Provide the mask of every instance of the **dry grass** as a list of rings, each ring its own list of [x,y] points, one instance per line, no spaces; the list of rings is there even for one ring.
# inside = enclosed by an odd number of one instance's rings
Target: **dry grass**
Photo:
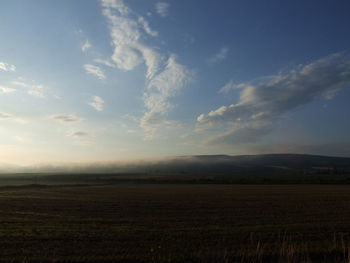
[[[2,188],[0,192],[0,261],[11,262],[92,262],[96,261],[113,262],[273,262],[279,263],[306,262],[350,262],[350,186],[341,186],[291,185],[287,186],[219,185],[117,185],[109,186],[30,188]]]

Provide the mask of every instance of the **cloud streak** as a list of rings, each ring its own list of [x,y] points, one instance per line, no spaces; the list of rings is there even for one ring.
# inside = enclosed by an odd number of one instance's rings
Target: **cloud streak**
[[[72,123],[79,122],[83,120],[79,115],[75,114],[70,114],[66,115],[58,114],[59,115],[54,115],[50,116],[50,120],[51,119],[57,122],[62,123]]]
[[[0,93],[5,93],[3,94],[12,93],[16,91],[17,90],[13,88],[3,87],[5,86],[0,86]]]
[[[11,115],[6,113],[0,112],[0,120],[9,119],[13,117]]]
[[[90,74],[95,76],[101,80],[107,79],[106,78],[105,73],[103,71],[100,67],[89,64],[86,64],[83,66],[87,74]]]
[[[209,143],[234,144],[241,142],[253,142],[257,140],[262,136],[270,132],[274,121],[289,112],[312,101],[320,98],[331,99],[339,90],[350,86],[350,52],[341,52],[329,56],[297,68],[286,73],[261,79],[258,84],[246,83],[242,83],[237,85],[229,84],[223,89],[227,92],[231,89],[240,89],[240,97],[238,103],[232,104],[228,106],[222,106],[206,114],[201,114],[197,119],[198,123],[209,128],[218,125],[228,125],[229,129],[225,133],[209,139]]]
[[[84,52],[91,48],[92,46],[88,40],[85,41],[85,42],[81,47],[82,52]]]
[[[142,16],[138,18],[139,23],[141,24],[145,32],[149,35],[153,37],[154,37],[158,36],[158,32],[152,29],[149,24],[147,20],[143,17]]]
[[[12,81],[11,84],[15,86],[23,87],[27,89],[28,89],[27,94],[37,97],[41,98],[45,98],[45,89],[46,89],[43,85],[39,84],[32,84],[22,81]]]
[[[81,138],[89,136],[89,133],[81,131],[76,131],[78,132],[72,132],[67,134],[68,137],[79,138]]]
[[[161,17],[165,17],[168,16],[169,9],[170,5],[168,3],[164,2],[159,2],[157,3],[156,3],[155,7],[156,11]]]
[[[0,113],[0,121],[3,120],[3,121],[7,121],[7,120],[15,122],[19,124],[27,124],[28,122],[27,120],[17,117],[7,113],[1,112]]]
[[[225,47],[222,48],[214,55],[208,60],[209,64],[213,64],[218,63],[224,60],[228,57],[229,53],[229,48]]]
[[[114,65],[111,61],[97,58],[98,59],[94,59],[94,62],[101,64],[108,67],[114,68],[115,67],[115,63]]]
[[[92,101],[88,103],[91,107],[92,107],[97,111],[103,111],[104,107],[104,101],[101,97],[97,96],[92,96]]]
[[[15,72],[16,70],[16,66],[12,65],[9,64],[4,62],[0,62],[0,70],[8,72]]]

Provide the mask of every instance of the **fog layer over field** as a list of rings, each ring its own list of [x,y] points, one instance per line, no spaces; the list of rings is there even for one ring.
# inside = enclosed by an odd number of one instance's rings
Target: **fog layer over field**
[[[340,157],[332,157],[311,155],[291,154],[268,154],[264,155],[242,155],[238,156],[220,155],[183,156],[170,158],[147,160],[124,162],[97,163],[81,164],[47,164],[27,167],[11,166],[4,166],[0,169],[2,173],[135,173],[158,174],[231,174],[260,173],[290,173],[304,171],[318,171],[328,169],[336,170],[345,173],[350,173],[350,158]]]

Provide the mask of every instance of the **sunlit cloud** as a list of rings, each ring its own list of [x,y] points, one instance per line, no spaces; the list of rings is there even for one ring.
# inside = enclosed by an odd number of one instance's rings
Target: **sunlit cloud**
[[[15,80],[17,81],[12,81],[11,84],[15,86],[22,87],[26,88],[28,90],[27,93],[27,94],[41,98],[45,98],[45,92],[46,88],[42,85],[34,84],[25,82],[21,80]]]
[[[156,36],[159,34],[150,28],[147,20],[143,17],[139,16],[127,7],[123,1],[110,1],[102,0],[103,12],[109,23],[111,37],[115,47],[112,59],[120,70],[132,70],[139,65],[143,63],[147,66],[146,79],[146,90],[144,93],[144,102],[147,112],[140,118],[140,126],[146,133],[145,138],[150,139],[155,137],[156,130],[166,123],[166,114],[172,109],[172,105],[168,100],[173,97],[183,88],[190,78],[191,73],[182,65],[177,62],[175,55],[170,55],[166,61],[158,50],[144,43],[143,40],[145,35]],[[168,6],[161,3],[164,13]]]
[[[89,74],[93,75],[102,80],[106,79],[105,73],[103,71],[100,67],[94,65],[88,64],[86,64],[83,66],[87,74]]]
[[[101,64],[105,66],[113,68],[114,66],[115,68],[115,63],[114,65],[111,61],[97,58],[98,59],[94,59],[94,62]]]
[[[0,86],[0,93],[4,93],[4,94],[8,93],[12,93],[16,91],[16,89],[12,88],[4,87],[6,86]]]
[[[288,72],[266,78],[262,78],[258,84],[246,83],[235,85],[230,82],[224,88],[225,92],[239,88],[240,90],[240,97],[238,103],[232,104],[228,106],[222,106],[206,114],[201,114],[197,119],[198,123],[209,128],[220,125],[229,125],[228,130],[224,133],[213,137],[208,140],[209,143],[233,144],[249,142],[254,142],[270,132],[273,128],[274,121],[282,116],[286,113],[319,98],[331,99],[339,90],[350,86],[350,56],[349,52],[343,52],[334,54],[311,63],[297,68]]]
[[[162,60],[162,56],[150,46],[145,44],[141,39],[144,32],[139,29],[143,29],[148,36],[150,33],[154,35],[154,31],[147,27],[148,23],[145,19],[132,12],[124,3],[123,1],[109,1],[103,0],[101,1],[103,8],[103,14],[108,20],[110,29],[110,33],[114,47],[114,51],[111,59],[116,63],[117,67],[122,70],[128,71],[132,70],[142,63],[145,63],[147,67],[147,78],[150,79],[156,74],[160,67]]]
[[[95,109],[97,111],[103,111],[104,107],[104,101],[101,97],[97,96],[92,96],[92,100],[93,101],[89,102],[89,105]]]
[[[0,60],[0,70],[1,70],[9,72],[15,72],[16,70],[16,66],[8,64],[9,63],[1,62]]]
[[[164,124],[167,112],[173,107],[169,100],[171,98],[175,96],[191,79],[191,72],[182,65],[176,62],[176,56],[171,56],[168,60],[165,69],[149,82],[147,89],[144,95],[144,100],[147,110],[148,110],[140,120],[140,125],[146,132],[146,138],[150,139],[154,138],[157,126]]]

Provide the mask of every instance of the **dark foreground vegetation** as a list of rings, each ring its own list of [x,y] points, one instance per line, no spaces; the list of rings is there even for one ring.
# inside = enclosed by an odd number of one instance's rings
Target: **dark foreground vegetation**
[[[9,262],[199,262],[350,262],[350,186],[342,185],[235,185],[137,184],[97,185],[82,184],[76,185],[46,185],[35,184],[24,186],[0,187],[0,261]]]

